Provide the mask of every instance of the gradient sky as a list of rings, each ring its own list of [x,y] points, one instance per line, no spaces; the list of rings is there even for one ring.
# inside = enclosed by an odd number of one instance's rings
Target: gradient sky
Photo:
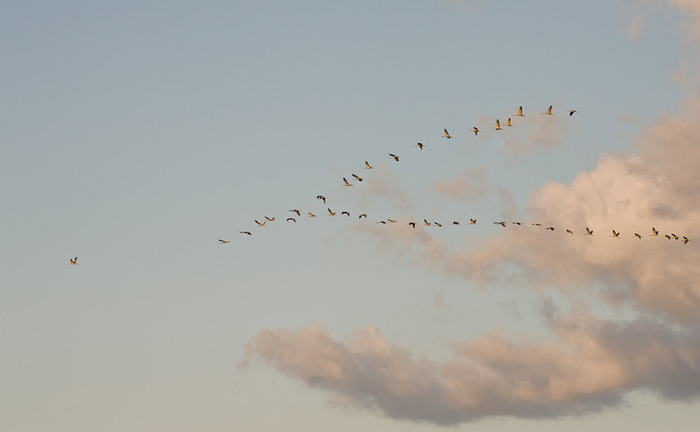
[[[700,228],[699,68],[700,4],[697,0],[553,2],[426,0],[335,2],[334,1],[170,1],[6,1],[0,9],[1,90],[0,213],[0,424],[12,431],[90,431],[371,430],[428,432],[455,428],[476,431],[692,430],[700,421]],[[318,216],[286,223],[295,208]],[[510,117],[514,127],[495,132],[495,120]],[[409,228],[408,221],[442,222],[443,226]],[[691,238],[687,244],[662,237],[671,233]],[[354,173],[365,179],[342,188]],[[265,215],[276,220],[258,228]],[[554,117],[541,115],[552,104]],[[440,137],[446,127],[455,138]],[[526,117],[513,116],[521,105]],[[376,224],[391,217],[397,224]]]

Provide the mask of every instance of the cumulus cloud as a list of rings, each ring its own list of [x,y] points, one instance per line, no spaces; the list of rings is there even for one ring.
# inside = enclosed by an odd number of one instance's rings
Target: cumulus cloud
[[[684,399],[700,397],[700,332],[674,331],[653,320],[641,320],[629,323],[601,322],[584,313],[570,314],[550,324],[556,335],[555,341],[548,343],[509,340],[497,331],[475,340],[455,344],[452,357],[448,361],[440,362],[412,353],[406,348],[391,345],[376,328],[363,328],[344,341],[337,341],[321,326],[313,325],[294,332],[286,329],[260,331],[249,347],[252,354],[258,356],[282,373],[309,385],[332,393],[336,404],[377,411],[392,418],[450,425],[479,419],[488,416],[515,416],[536,418],[586,414],[623,403],[625,393],[644,388],[670,399]]]

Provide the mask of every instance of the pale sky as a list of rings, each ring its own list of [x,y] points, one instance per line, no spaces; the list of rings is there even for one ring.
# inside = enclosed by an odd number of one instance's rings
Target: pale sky
[[[1,90],[0,211],[0,425],[10,431],[345,431],[368,430],[429,432],[445,430],[493,431],[692,430],[700,421],[700,197],[699,0],[586,2],[429,0],[336,2],[299,1],[109,2],[8,1],[0,9]]]

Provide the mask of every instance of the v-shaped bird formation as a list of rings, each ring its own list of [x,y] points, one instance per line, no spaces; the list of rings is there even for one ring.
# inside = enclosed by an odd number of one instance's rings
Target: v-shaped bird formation
[[[672,233],[659,236],[659,231],[651,226],[649,237],[657,237],[682,241],[685,245],[691,240],[687,237]],[[572,227],[562,227],[561,232],[571,236],[580,233],[585,236],[594,236],[594,230],[587,226],[580,229]],[[432,218],[422,217],[423,224],[419,224],[409,218],[407,225],[414,229],[419,226],[442,228],[442,224]],[[522,222],[493,221],[493,224],[506,228],[510,225],[523,226]],[[383,218],[374,222],[382,225],[397,223],[397,219]],[[342,177],[341,187],[351,187],[359,183],[351,183],[346,177]],[[499,119],[495,119],[495,126],[490,129],[500,132],[504,130]],[[265,217],[265,221],[261,222],[254,220],[258,227],[262,227],[268,222],[274,222],[274,218]],[[477,218],[471,217],[464,220],[464,225],[477,225]],[[541,115],[554,116],[553,106],[549,105]],[[514,117],[526,117],[522,106],[519,106]],[[448,139],[454,139],[446,127],[440,137]],[[350,175],[354,182],[363,182],[362,178],[352,172]],[[610,238],[620,238],[621,233],[612,228]],[[370,170],[375,168],[366,160],[361,169]],[[399,155],[394,153],[387,153],[396,163],[400,161]],[[512,117],[508,117],[504,127],[515,127],[512,121]],[[476,138],[482,130],[475,126],[471,130]],[[449,226],[458,227],[464,226],[460,221],[454,220]],[[638,232],[634,232],[629,235],[641,240],[644,236]],[[558,228],[550,225],[543,229],[554,233]],[[338,213],[327,207],[327,216],[334,216]],[[317,194],[316,198],[326,204],[326,196]],[[531,222],[529,226],[543,228],[542,224],[538,222]],[[296,208],[288,211],[300,216],[302,212]],[[569,108],[566,112],[570,116],[579,111]],[[343,210],[340,215],[351,216],[349,210]],[[420,142],[414,145],[423,150],[426,146]],[[241,234],[252,236],[251,231],[241,230]],[[307,218],[315,218],[316,214],[309,211]],[[367,218],[367,213],[360,213],[358,219]],[[296,218],[290,217],[285,221],[297,223]],[[218,239],[223,244],[227,244],[231,241]]]

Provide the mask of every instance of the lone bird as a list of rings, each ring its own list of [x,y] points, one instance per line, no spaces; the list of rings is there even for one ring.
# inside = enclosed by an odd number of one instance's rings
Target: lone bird
[[[443,137],[449,139],[453,138],[452,137],[447,130],[448,129],[443,129],[444,133]]]
[[[72,265],[78,265],[77,262],[78,257],[77,256],[73,258],[70,258],[69,260],[69,264]]]
[[[398,162],[399,161],[399,157],[398,156],[393,154],[389,154],[390,156],[391,157],[396,161]]]

